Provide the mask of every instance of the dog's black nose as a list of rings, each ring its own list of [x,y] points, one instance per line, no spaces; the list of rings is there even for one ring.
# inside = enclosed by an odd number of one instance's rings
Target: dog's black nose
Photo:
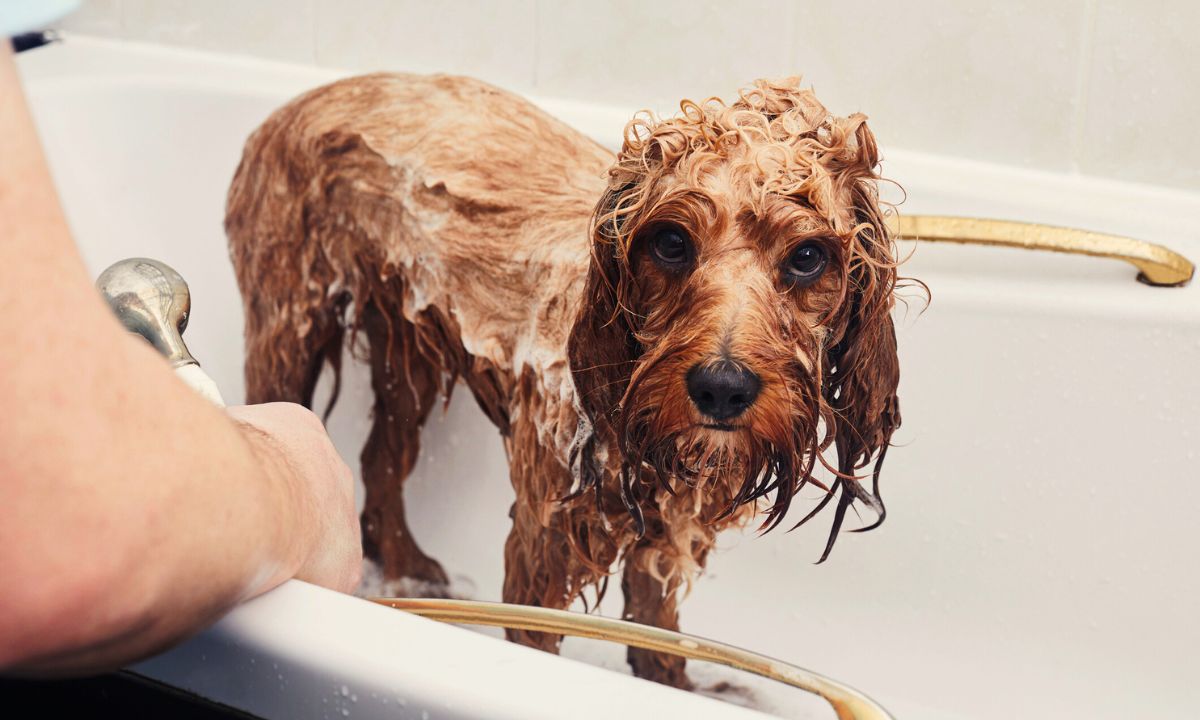
[[[687,373],[686,382],[689,395],[699,410],[708,417],[718,421],[725,421],[739,416],[753,404],[760,390],[761,384],[757,375],[740,364],[729,362],[722,362],[706,367],[696,365]]]

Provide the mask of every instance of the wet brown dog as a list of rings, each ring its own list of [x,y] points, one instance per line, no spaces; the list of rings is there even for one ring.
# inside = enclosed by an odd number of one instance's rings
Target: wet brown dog
[[[796,80],[754,83],[733,102],[683,103],[673,119],[634,118],[615,160],[611,153],[517,97],[468,78],[374,75],[345,80],[310,92],[276,112],[249,140],[229,195],[226,227],[245,305],[247,402],[286,400],[309,404],[323,364],[339,365],[346,338],[364,335],[375,391],[374,426],[361,456],[367,497],[362,519],[366,554],[389,576],[445,584],[443,568],[422,552],[406,526],[402,486],[417,457],[419,430],[433,408],[462,379],[504,438],[516,497],[506,549],[505,601],[554,608],[568,607],[589,585],[602,592],[614,563],[621,560],[626,619],[677,628],[677,602],[706,559],[718,532],[761,516],[773,528],[806,483],[829,488],[812,513],[836,499],[828,556],[847,510],[856,499],[884,517],[876,482],[889,440],[898,423],[896,342],[891,318],[897,274],[893,247],[878,200],[877,147],[862,115],[835,118]],[[636,674],[686,688],[683,661],[632,649],[628,658]],[[555,651],[560,638],[513,632],[518,641]]]

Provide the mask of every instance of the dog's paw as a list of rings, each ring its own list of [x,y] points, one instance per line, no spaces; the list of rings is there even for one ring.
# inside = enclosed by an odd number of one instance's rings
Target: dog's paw
[[[694,692],[735,705],[762,710],[762,703],[754,685],[754,679],[732,669],[712,665],[692,663],[690,668],[694,682]]]
[[[445,582],[428,580],[408,577],[386,580],[383,584],[387,597],[429,598],[450,599],[471,599],[475,596],[476,588],[473,580],[461,575],[457,575]]]
[[[354,594],[360,597],[397,597],[420,598],[468,599],[475,597],[476,587],[473,581],[466,576],[458,575],[446,580],[409,577],[387,578],[378,564],[364,559],[361,583]]]
[[[833,709],[822,697],[759,677],[714,666],[696,665],[696,693],[773,716],[798,720],[832,720],[835,716]]]
[[[698,685],[695,689],[696,693],[720,699],[729,703],[749,707],[756,707],[754,692],[748,687],[742,686],[726,681],[722,681],[711,684],[705,685]]]

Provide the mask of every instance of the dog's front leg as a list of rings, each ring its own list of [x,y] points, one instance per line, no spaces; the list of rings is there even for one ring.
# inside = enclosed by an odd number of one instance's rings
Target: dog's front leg
[[[634,546],[625,556],[622,583],[625,604],[623,619],[671,630],[679,630],[679,591],[686,579],[680,573],[692,572],[692,568],[677,568],[673,553],[677,552],[663,539],[648,536]],[[631,647],[627,653],[627,661],[636,676],[674,687],[691,690],[693,686],[686,673],[686,662],[684,658]],[[708,547],[694,553],[694,558],[702,567]]]
[[[557,504],[557,500],[531,502],[523,491],[519,490],[512,510],[513,524],[505,546],[505,577],[503,599],[508,603],[556,609],[567,609],[589,585],[597,586],[607,577],[608,569],[617,557],[617,545],[604,535],[593,509],[585,502],[582,507],[560,508],[544,514],[536,510],[545,503]],[[507,631],[509,640],[557,654],[562,639],[560,635],[522,631]],[[594,543],[581,538],[597,538]]]
[[[556,609],[566,609],[574,600],[573,584],[570,576],[574,569],[568,544],[556,530],[542,527],[528,510],[522,510],[519,498],[513,512],[513,526],[505,546],[505,579],[503,591],[503,602]],[[560,635],[545,633],[510,630],[505,633],[509,640],[557,654],[562,639]]]
[[[510,513],[513,525],[505,545],[505,575],[503,599],[509,603],[556,609],[567,609],[589,585],[597,586],[607,575],[618,555],[619,543],[607,533],[590,496],[564,502],[559,500],[571,490],[571,475],[551,450],[539,444],[537,430],[532,422],[519,421],[514,424],[510,443],[510,472],[516,498]],[[538,632],[510,631],[506,634],[510,640],[554,653],[558,652],[562,636]],[[525,418],[538,417],[527,409],[519,415]]]

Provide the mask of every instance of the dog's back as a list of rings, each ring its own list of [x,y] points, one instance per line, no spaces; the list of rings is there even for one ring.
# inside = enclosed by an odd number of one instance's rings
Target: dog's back
[[[246,312],[248,401],[287,400],[308,403],[323,359],[337,362],[348,303],[359,320],[372,301],[380,312],[413,320],[429,306],[451,319],[468,352],[503,370],[514,370],[531,348],[516,346],[519,338],[547,348],[566,341],[560,334],[570,323],[555,315],[572,312],[588,257],[587,221],[603,188],[611,153],[522,99],[476,80],[461,77],[378,74],[347,79],[313,90],[278,110],[248,140],[228,196],[226,228]]]
[[[422,425],[435,405],[461,378],[507,438],[524,397],[546,421],[520,431],[537,433],[549,456],[530,460],[560,469],[577,426],[566,348],[568,332],[580,299],[589,259],[588,226],[593,207],[604,190],[612,154],[520,98],[472,79],[438,76],[372,75],[344,80],[306,93],[273,114],[248,140],[228,196],[226,230],[245,309],[247,402],[290,401],[312,406],[315,384],[326,362],[338,372],[348,330],[365,340],[375,398],[372,429],[361,458],[367,497],[363,514],[364,552],[390,578],[414,578],[430,589],[445,586],[445,572],[417,546],[406,524],[402,483],[416,462]],[[547,487],[545,498],[566,491]]]

